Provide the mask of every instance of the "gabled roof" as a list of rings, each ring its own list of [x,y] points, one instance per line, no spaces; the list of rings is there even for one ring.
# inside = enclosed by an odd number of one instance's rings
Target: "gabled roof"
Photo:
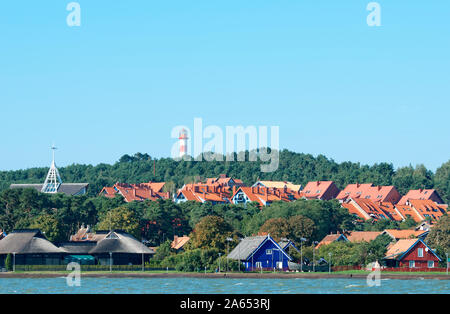
[[[270,188],[282,189],[286,187],[287,188],[296,192],[299,192],[301,189],[301,185],[297,185],[287,181],[258,181],[252,186],[255,187],[259,185]]]
[[[375,186],[371,183],[363,184],[351,184],[347,185],[345,189],[340,192],[336,198],[339,200],[345,200],[349,198],[356,199],[366,199],[370,200],[374,202],[384,202],[389,201],[395,203],[400,199],[400,195],[394,186]]]
[[[118,194],[123,196],[126,202],[139,201],[143,201],[148,200],[155,201],[159,199],[170,199],[170,192],[165,193],[161,191],[166,182],[153,182],[149,181],[151,182],[137,184],[117,183],[112,187],[104,187],[100,193],[100,195],[110,198],[114,197]]]
[[[278,243],[281,248],[286,251],[289,247],[293,247],[296,251],[300,253],[300,250],[295,246],[294,242],[288,239],[284,238],[282,238]]]
[[[343,234],[330,234],[328,235],[327,235],[317,244],[316,249],[321,247],[321,246],[330,244],[336,241],[348,241],[347,237]]]
[[[423,240],[419,238],[420,239],[402,239],[398,241],[394,244],[388,247],[388,249],[385,256],[385,259],[393,259],[400,260],[412,249],[419,243],[421,243],[426,246],[431,253],[437,257],[440,262],[442,260],[441,259]]]
[[[227,186],[212,185],[200,184],[185,184],[183,188],[179,190],[176,197],[180,199],[181,193],[187,201],[205,202],[228,203],[230,202],[229,197],[231,193],[231,188]]]
[[[181,237],[175,236],[173,241],[171,244],[171,248],[177,250],[181,249],[190,239],[190,237],[186,236]]]
[[[427,235],[429,231],[419,230],[409,230],[411,229],[405,230],[387,229],[383,231],[383,234],[387,234],[388,235],[392,238],[396,240],[405,239],[417,238],[421,238]]]
[[[428,217],[432,220],[437,220],[441,218],[445,213],[445,209],[444,211],[441,206],[438,205],[438,204],[431,200],[415,200],[411,199],[407,201],[407,204],[411,206],[412,208],[416,210],[420,217],[423,217],[422,221],[423,220],[427,219]]]
[[[404,253],[417,242],[417,239],[400,239],[400,240],[393,244],[389,246],[388,247],[385,257],[387,259],[395,259]]]
[[[394,204],[387,202],[381,202],[383,203],[378,203],[378,205],[382,211],[384,211],[387,215],[388,213],[389,218],[395,221],[403,221],[405,218],[396,208]]]
[[[374,220],[385,219],[392,219],[387,211],[385,212],[379,203],[376,203],[368,199],[361,199],[357,198],[355,199],[351,198],[342,203],[342,207],[348,209],[350,213],[358,216],[365,220],[374,219]]]
[[[239,193],[244,193],[248,198],[252,202],[258,202],[261,206],[265,206],[275,201],[284,201],[288,202],[296,200],[301,198],[301,193],[285,188],[280,189],[276,188],[269,188],[262,186],[252,187],[241,187],[237,189],[232,197],[232,200]]]
[[[137,240],[131,235],[124,232],[118,231],[110,231],[103,240],[99,241],[95,247],[88,254],[100,254],[117,253],[140,254],[154,254],[154,251],[150,249],[143,244]]]
[[[303,196],[308,199],[322,199],[329,189],[335,187],[337,195],[339,191],[335,186],[334,181],[310,181],[312,182],[308,182],[302,191],[302,196]],[[332,195],[332,197],[336,197],[336,193],[335,195]]]
[[[236,260],[243,260],[245,261],[250,259],[259,249],[259,248],[263,246],[266,241],[270,241],[275,244],[276,247],[286,256],[288,260],[293,260],[270,235],[266,236],[259,236],[247,237],[241,240],[241,242],[229,253],[228,258]]]
[[[16,253],[17,254],[41,254],[64,253],[64,251],[56,246],[52,243],[48,241],[41,231],[36,229],[23,229],[21,230],[15,230],[8,235],[0,241],[0,254]]]
[[[347,237],[348,241],[353,242],[369,242],[374,240],[383,232],[369,231],[353,231],[348,233],[346,237]]]
[[[398,204],[394,207],[402,214],[400,215],[404,216],[406,220],[408,217],[412,219],[416,222],[422,222],[424,219],[418,214],[416,210],[414,210],[411,206],[407,205],[400,205]]]
[[[443,202],[442,198],[439,195],[435,189],[418,189],[416,190],[410,190],[406,195],[402,197],[398,203],[400,205],[404,205],[408,202],[407,201],[411,199],[416,200],[432,200],[438,203],[438,204],[442,204]]]

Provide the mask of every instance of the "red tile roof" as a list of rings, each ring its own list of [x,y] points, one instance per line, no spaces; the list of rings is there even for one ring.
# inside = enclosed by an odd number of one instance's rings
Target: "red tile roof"
[[[431,200],[413,200],[411,199],[406,202],[414,209],[415,209],[422,219],[422,220],[426,220],[428,218],[435,221],[439,219],[445,214],[445,210],[444,210],[436,203]]]
[[[345,200],[351,198],[356,199],[358,198],[363,199],[367,199],[371,200],[375,202],[386,202],[397,203],[401,196],[398,192],[394,186],[375,186],[371,183],[366,184],[349,184],[345,189],[340,192],[336,198],[339,200]]]
[[[236,194],[242,192],[248,197],[251,202],[258,202],[261,206],[265,206],[275,201],[284,201],[288,202],[296,200],[301,198],[301,193],[296,191],[291,190],[285,187],[280,189],[276,188],[269,188],[262,186],[256,186],[252,187],[241,187],[235,190],[232,200]]]
[[[327,199],[327,200],[335,198],[339,194],[339,190],[333,181],[312,181],[307,183],[307,184],[302,191],[302,196],[308,199]]]
[[[321,246],[330,244],[336,241],[341,237],[344,237],[345,240],[345,235],[341,234],[330,234],[326,236],[317,244],[316,249],[320,248]]]
[[[389,235],[396,240],[402,239],[406,239],[417,238],[427,232],[428,231],[420,230],[408,230],[410,229],[405,230],[387,229],[382,232]]]
[[[372,220],[387,219],[391,219],[388,211],[384,211],[381,205],[372,201],[368,199],[361,199],[355,198],[357,199],[349,198],[346,202],[342,203],[342,206],[347,209],[348,209],[351,214],[354,214],[361,218],[365,220],[374,219]]]
[[[126,202],[139,201],[150,200],[155,201],[159,199],[170,199],[170,194],[168,191],[167,193],[161,192],[166,182],[146,182],[148,183],[134,184],[121,183],[117,183],[112,187],[104,187],[100,193],[100,195],[111,198],[115,197],[118,194],[123,196]]]
[[[374,240],[383,232],[367,231],[353,231],[346,234],[347,239],[351,242],[369,242]]]
[[[230,203],[231,187],[225,186],[218,184],[213,184],[209,185],[203,183],[185,184],[182,189],[179,190],[177,194],[177,199],[182,193],[187,201],[207,202],[220,203]]]
[[[443,202],[441,198],[435,189],[419,189],[415,190],[410,190],[406,195],[402,197],[398,203],[398,204],[402,205],[406,204],[408,200],[412,199],[419,200],[430,200],[434,201],[439,204],[442,204]]]

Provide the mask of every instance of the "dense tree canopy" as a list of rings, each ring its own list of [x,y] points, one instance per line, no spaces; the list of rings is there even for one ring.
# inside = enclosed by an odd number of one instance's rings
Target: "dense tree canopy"
[[[340,189],[351,183],[373,183],[377,185],[395,185],[401,193],[406,193],[409,189],[426,188],[437,188],[445,201],[450,202],[450,161],[442,165],[435,174],[422,165],[405,167],[395,170],[391,163],[381,163],[370,166],[351,162],[338,163],[321,155],[315,157],[309,154],[295,153],[284,149],[280,154],[280,163],[277,171],[270,173],[262,173],[260,167],[262,161],[250,162],[226,162],[212,161],[208,162],[194,161],[177,161],[171,158],[154,159],[147,154],[137,153],[133,156],[123,155],[116,164],[82,165],[76,164],[60,168],[60,173],[64,182],[86,182],[90,184],[89,192],[90,196],[97,195],[104,186],[110,186],[118,181],[133,183],[151,181],[160,181],[171,182],[166,189],[173,191],[185,183],[209,177],[215,177],[222,173],[241,179],[248,185],[252,184],[258,180],[285,180],[304,185],[309,181],[322,180],[334,180]],[[0,191],[6,189],[13,183],[42,183],[49,168],[33,168],[28,170],[8,171],[0,171]]]

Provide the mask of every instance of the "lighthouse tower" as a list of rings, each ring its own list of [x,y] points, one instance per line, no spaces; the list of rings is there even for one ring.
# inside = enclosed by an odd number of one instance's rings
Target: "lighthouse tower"
[[[187,142],[188,138],[187,131],[184,129],[182,129],[180,133],[179,140],[180,146],[180,152],[179,157],[182,158],[187,155]]]

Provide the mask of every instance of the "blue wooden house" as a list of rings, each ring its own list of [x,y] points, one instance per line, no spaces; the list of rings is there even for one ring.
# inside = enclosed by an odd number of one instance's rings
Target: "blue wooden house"
[[[288,270],[288,262],[292,262],[292,259],[280,245],[269,235],[265,236],[261,236],[247,237],[241,240],[241,241],[228,256],[228,258],[240,261],[243,266],[245,271],[272,270],[276,269],[281,270]]]

